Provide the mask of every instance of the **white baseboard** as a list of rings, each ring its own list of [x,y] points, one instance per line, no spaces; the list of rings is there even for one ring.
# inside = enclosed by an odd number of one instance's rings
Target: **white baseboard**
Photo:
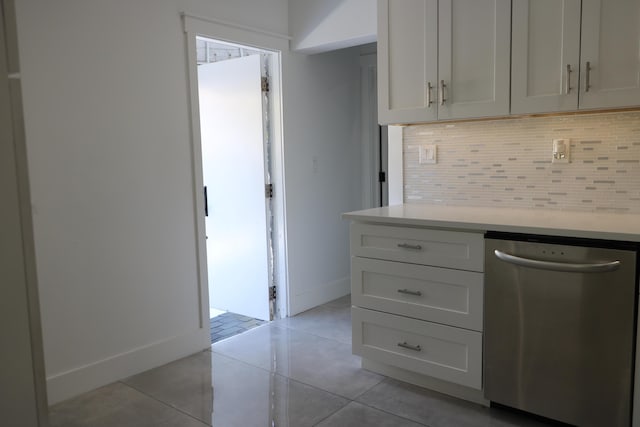
[[[333,300],[349,294],[350,292],[350,277],[345,277],[338,280],[319,286],[316,288],[297,294],[291,294],[290,299],[289,316],[293,316],[300,313]]]
[[[116,355],[64,372],[47,377],[47,386],[48,400],[50,405],[130,376],[165,364],[209,348],[211,344],[209,327],[172,337]]]

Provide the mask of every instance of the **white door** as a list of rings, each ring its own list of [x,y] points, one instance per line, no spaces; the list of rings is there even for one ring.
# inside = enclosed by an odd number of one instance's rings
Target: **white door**
[[[578,103],[580,34],[580,0],[513,0],[512,28],[511,109],[512,114],[565,111],[577,110]]]
[[[445,119],[509,115],[511,12],[511,0],[439,0],[439,36],[438,70],[439,90],[438,119]]]
[[[581,80],[579,108],[583,109],[631,106],[640,105],[640,0],[583,0],[582,5]]]
[[[254,55],[198,66],[198,76],[204,184],[207,188],[208,212],[206,220],[208,272],[210,305],[216,308],[264,320],[269,320],[267,229],[266,213],[262,94],[261,87],[260,56]]]

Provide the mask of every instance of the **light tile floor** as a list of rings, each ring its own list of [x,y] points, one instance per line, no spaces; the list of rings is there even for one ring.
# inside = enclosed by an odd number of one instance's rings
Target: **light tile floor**
[[[192,427],[205,426],[228,427],[303,427],[308,426],[331,427],[421,427],[513,427],[517,426],[540,427],[547,423],[497,408],[486,408],[384,377],[360,368],[360,358],[351,354],[350,299],[345,297],[291,318],[274,321],[217,343],[208,350],[106,386],[53,406],[50,411],[52,427]]]

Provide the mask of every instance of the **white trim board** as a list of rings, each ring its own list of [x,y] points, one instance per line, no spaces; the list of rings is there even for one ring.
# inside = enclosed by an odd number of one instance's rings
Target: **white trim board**
[[[403,176],[403,126],[388,126],[388,176],[389,206],[403,204],[403,189],[404,185]]]
[[[210,346],[210,338],[209,329],[207,328],[176,336],[106,358],[102,360],[51,376],[47,377],[47,388],[49,404],[53,404],[112,382],[176,360],[204,350]]]

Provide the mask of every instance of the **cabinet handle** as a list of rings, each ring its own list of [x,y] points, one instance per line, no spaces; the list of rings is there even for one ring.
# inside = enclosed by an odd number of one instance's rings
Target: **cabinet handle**
[[[446,101],[445,95],[445,91],[446,85],[444,81],[445,80],[441,80],[440,85],[440,105],[444,105]]]
[[[432,99],[432,88],[433,88],[430,82],[427,82],[427,106],[430,107],[433,102]]]
[[[417,345],[415,346],[408,344],[406,341],[404,342],[397,343],[397,346],[400,347],[411,350],[419,352],[422,350],[420,345]]]
[[[571,65],[569,64],[567,64],[566,69],[566,94],[568,95],[570,92],[572,88],[571,87],[571,72],[572,74]]]
[[[586,64],[586,69],[585,88],[585,92],[589,92],[590,88],[590,78],[591,66],[589,61],[587,61]]]
[[[406,243],[398,243],[397,245],[399,248],[417,250],[422,250],[422,246],[420,245],[413,245]]]
[[[422,293],[419,291],[414,291],[406,289],[398,289],[397,292],[399,293],[411,295],[416,296],[422,296]]]

